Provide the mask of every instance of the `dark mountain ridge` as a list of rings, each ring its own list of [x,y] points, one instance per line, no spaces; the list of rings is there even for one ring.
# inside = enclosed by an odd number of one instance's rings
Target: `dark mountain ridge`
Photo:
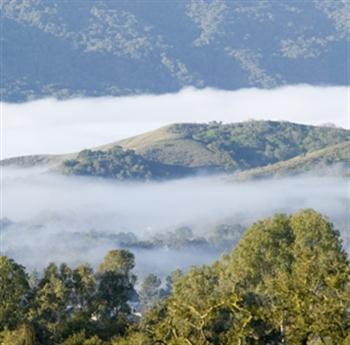
[[[350,27],[348,18],[349,2],[345,0],[333,1],[316,0],[304,1],[239,1],[219,0],[199,1],[195,0],[181,1],[62,1],[40,0],[2,0],[0,4],[2,27],[2,100],[9,102],[19,102],[46,97],[67,98],[82,96],[130,95],[144,93],[158,94],[177,91],[186,86],[205,87],[233,90],[245,87],[270,88],[290,84],[333,85],[347,85],[347,62]]]

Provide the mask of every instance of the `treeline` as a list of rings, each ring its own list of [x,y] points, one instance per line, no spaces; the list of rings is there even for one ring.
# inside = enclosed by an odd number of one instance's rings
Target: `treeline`
[[[228,344],[247,345],[257,344],[266,345],[350,345],[350,267],[347,255],[343,250],[339,234],[328,220],[314,210],[304,210],[292,215],[278,214],[271,218],[257,222],[248,229],[232,252],[210,266],[194,267],[186,273],[174,272],[164,285],[155,275],[147,276],[136,293],[136,278],[133,274],[134,255],[126,250],[114,250],[108,253],[96,271],[84,264],[73,269],[64,264],[60,266],[51,263],[40,276],[28,275],[23,267],[6,256],[0,257],[0,343],[6,345],[29,344],[52,345],[149,345],[153,344],[184,345]]]
[[[177,228],[172,231],[164,231],[155,234],[146,239],[140,239],[134,232],[124,232],[116,233],[104,232],[93,230],[89,232],[73,232],[74,240],[78,240],[82,242],[87,239],[93,241],[98,241],[105,240],[121,248],[133,250],[140,249],[148,249],[150,250],[160,248],[178,249],[187,248],[193,248],[212,251],[221,252],[232,250],[235,244],[237,244],[245,229],[241,224],[227,224],[221,223],[216,225],[209,231],[201,235],[195,234],[190,226],[182,226]]]
[[[204,144],[210,151],[222,153],[221,170],[224,171],[245,170],[264,166],[278,162],[287,160],[297,156],[302,156],[307,153],[340,143],[345,142],[349,140],[349,131],[336,128],[308,126],[296,124],[288,122],[264,121],[256,121],[252,120],[244,122],[231,124],[224,124],[215,121],[208,124],[176,124],[171,127],[171,131],[179,133],[188,139]]]
[[[79,153],[76,158],[63,161],[60,168],[63,173],[71,175],[90,176],[107,178],[120,181],[127,180],[139,181],[158,180],[169,178],[175,178],[187,176],[194,173],[191,168],[172,166],[150,161],[137,154],[132,150],[123,148],[119,146],[115,146],[107,151],[97,150],[84,150]]]

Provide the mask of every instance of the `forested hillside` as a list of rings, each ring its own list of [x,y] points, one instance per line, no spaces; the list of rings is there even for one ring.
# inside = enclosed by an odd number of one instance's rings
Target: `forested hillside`
[[[191,174],[191,169],[186,167],[167,165],[160,163],[147,160],[140,155],[136,154],[133,150],[125,150],[119,146],[115,146],[107,151],[85,150],[80,152],[75,159],[64,160],[62,164],[62,171],[67,174],[104,177],[119,180],[142,180],[161,179],[181,177]]]
[[[153,180],[177,178],[206,173],[230,173],[252,169],[266,167],[267,176],[270,169],[272,175],[280,169],[287,175],[292,174],[319,169],[320,163],[329,166],[341,163],[347,164],[349,160],[348,154],[349,130],[322,126],[310,126],[287,122],[265,121],[257,121],[253,120],[239,123],[227,124],[215,122],[204,124],[176,124],[103,146],[67,155],[41,155],[13,158],[2,161],[1,165],[16,165],[21,167],[52,166],[56,172],[75,175],[95,176],[120,180]],[[254,177],[254,173],[246,175]],[[277,163],[282,165],[273,165]]]
[[[71,268],[66,265],[51,264],[42,272],[31,274],[22,266],[5,256],[0,256],[0,342],[5,345],[21,344],[32,345],[141,345],[161,344],[178,345],[186,344],[207,345],[255,344],[328,345],[348,345],[350,338],[350,268],[348,258],[342,247],[338,232],[329,221],[320,214],[308,209],[291,215],[279,214],[253,224],[247,231],[235,249],[210,266],[194,267],[185,273],[176,271],[163,282],[156,276],[150,274],[140,285],[136,286],[136,278],[132,271],[134,264],[134,255],[126,250],[111,250],[96,270],[86,265]]]
[[[260,178],[279,177],[296,175],[306,173],[310,173],[314,175],[337,174],[344,176],[350,176],[350,142],[348,141],[343,143],[332,146],[296,157],[289,160],[280,162],[260,168],[253,169],[236,174],[233,179],[240,180],[256,178]]]
[[[122,178],[133,177],[134,171],[139,169],[138,165],[147,166],[146,171],[140,173],[137,177],[150,178],[161,178],[187,175],[202,172],[210,173],[215,172],[224,173],[261,167],[283,161],[340,143],[350,140],[349,130],[335,128],[308,126],[284,122],[262,121],[248,121],[234,124],[211,123],[207,124],[177,124],[98,148],[95,153],[91,152],[89,158],[86,152],[79,154],[76,160],[63,162],[67,172],[97,176],[114,177],[120,170]],[[119,156],[112,153],[121,152],[120,147],[124,148],[130,156],[127,162],[121,161]],[[94,161],[93,165],[97,168],[86,169],[89,160]],[[138,160],[140,164],[132,161],[138,156]],[[126,172],[122,172],[122,164]]]
[[[3,30],[3,84],[0,90],[4,101],[17,102],[46,97],[66,98],[70,97],[148,94],[174,92],[186,86],[205,87],[232,90],[249,87],[268,88],[291,84],[334,85],[347,85],[347,66],[349,26],[349,4],[348,0],[328,1],[319,0],[301,1],[261,1],[199,0],[177,1],[173,0],[155,1],[107,1],[1,0],[0,7]]]

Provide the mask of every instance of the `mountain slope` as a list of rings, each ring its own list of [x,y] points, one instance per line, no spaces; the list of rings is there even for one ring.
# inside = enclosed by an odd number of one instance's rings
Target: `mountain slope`
[[[2,100],[16,102],[49,96],[60,98],[79,96],[98,96],[173,92],[185,86],[212,87],[231,90],[246,87],[270,88],[287,84],[309,83],[315,85],[347,85],[347,51],[350,28],[348,17],[350,4],[348,0],[330,1],[319,0],[301,1],[246,1],[214,0],[162,1],[106,1],[1,0],[0,5],[2,28]]]
[[[349,131],[343,129],[324,127],[308,126],[286,122],[264,121],[248,121],[243,123],[225,124],[218,123],[202,124],[177,124],[165,127],[158,130],[111,144],[100,148],[105,149],[112,147],[116,144],[126,149],[131,149],[149,160],[160,162],[164,164],[170,164],[199,168],[203,167],[230,171],[237,169],[243,170],[274,163],[279,161],[283,161],[303,154],[345,141],[350,140]]]
[[[319,174],[326,175],[324,174],[350,176],[350,141],[342,143],[296,157],[289,160],[280,162],[270,165],[238,173],[232,178],[235,180],[256,179],[274,177],[291,176],[311,172],[314,174]]]
[[[337,128],[309,126],[286,122],[264,121],[248,121],[243,123],[225,124],[215,122],[207,124],[176,124],[164,127],[157,130],[96,148],[68,155],[40,156],[19,157],[3,161],[2,165],[36,166],[45,164],[53,166],[57,170],[67,174],[97,176],[118,179],[159,179],[181,177],[201,173],[229,173],[263,167],[273,170],[276,163],[284,164],[294,158],[301,166],[307,164],[311,167],[323,158],[323,148],[330,159],[329,164],[347,161],[350,138],[348,130]]]
[[[116,180],[154,180],[176,178],[190,175],[194,173],[190,168],[183,166],[166,165],[159,162],[155,162],[147,160],[142,156],[137,154],[132,150],[125,150],[119,146],[115,146],[105,151],[97,150],[82,150],[75,158],[64,160],[59,167],[60,171],[66,174],[73,175],[92,176],[115,179]]]

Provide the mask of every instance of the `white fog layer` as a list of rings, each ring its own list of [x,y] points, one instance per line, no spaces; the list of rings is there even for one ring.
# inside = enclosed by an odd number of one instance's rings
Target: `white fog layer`
[[[39,170],[18,170],[3,168],[3,218],[7,220],[2,227],[2,251],[21,263],[31,268],[41,268],[51,261],[60,262],[64,261],[73,265],[83,262],[88,262],[95,266],[109,250],[119,245],[105,237],[91,238],[91,234],[105,234],[132,233],[142,240],[147,240],[182,226],[189,226],[197,236],[204,236],[217,224],[232,224],[239,223],[245,227],[257,220],[278,212],[293,212],[302,208],[313,208],[329,217],[341,231],[347,247],[348,243],[349,223],[349,178],[314,177],[306,176],[262,181],[233,183],[225,181],[222,177],[202,177],[159,183],[119,183],[93,178],[70,177],[47,174]],[[177,268],[186,268],[193,264],[209,263],[219,256],[219,253],[209,252],[202,249],[170,248],[143,249],[137,248],[133,251],[136,256],[136,271],[164,274]]]
[[[89,98],[60,101],[52,99],[41,100],[19,104],[2,103],[2,131],[1,140],[2,148],[1,159],[22,155],[50,153],[67,153],[101,145],[158,128],[164,125],[180,122],[207,122],[211,121],[238,122],[250,119],[278,120],[317,125],[332,123],[337,126],[349,128],[348,106],[348,89],[344,87],[319,87],[307,85],[296,85],[267,90],[253,88],[228,91],[209,89],[198,90],[190,87],[177,93],[160,95],[146,95],[125,97]]]

